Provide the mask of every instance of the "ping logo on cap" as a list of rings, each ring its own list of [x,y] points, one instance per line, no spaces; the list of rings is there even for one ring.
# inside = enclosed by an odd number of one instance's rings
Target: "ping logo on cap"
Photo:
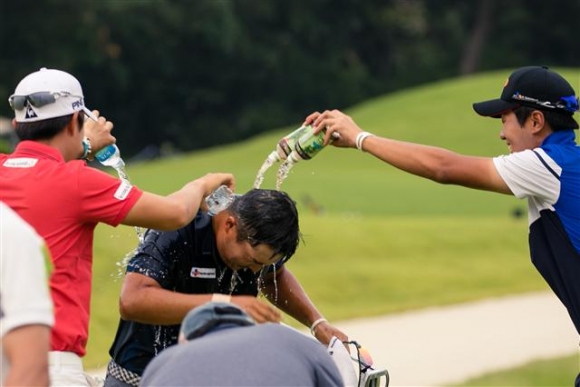
[[[82,109],[84,106],[84,102],[83,98],[81,98],[78,100],[73,102],[72,105],[72,109],[76,111]]]

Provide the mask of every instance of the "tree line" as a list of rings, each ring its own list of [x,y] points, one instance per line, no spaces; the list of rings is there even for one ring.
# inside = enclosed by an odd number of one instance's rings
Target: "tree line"
[[[579,26],[580,1],[513,0],[508,3],[497,0],[458,1],[452,0],[139,0],[132,1],[53,0],[4,1],[0,5],[1,39],[0,94],[7,98],[23,76],[41,67],[58,68],[74,74],[83,85],[87,106],[98,110],[115,122],[115,135],[124,153],[134,155],[147,146],[165,144],[186,151],[238,141],[277,127],[299,123],[310,111],[331,108],[345,108],[370,97],[431,81],[487,70],[534,64],[554,66],[578,66],[580,62]],[[0,116],[12,116],[8,103],[0,104]]]

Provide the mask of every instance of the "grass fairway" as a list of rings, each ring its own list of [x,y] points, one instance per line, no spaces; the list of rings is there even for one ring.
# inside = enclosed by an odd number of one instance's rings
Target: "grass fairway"
[[[304,243],[288,264],[321,311],[331,320],[376,315],[437,305],[450,304],[500,295],[548,289],[528,260],[526,217],[515,219],[511,214],[516,209],[525,210],[525,203],[512,197],[451,186],[444,186],[403,173],[356,150],[338,150],[331,147],[312,160],[298,163],[282,186],[296,201],[299,207]],[[478,117],[471,109],[471,102],[497,97],[509,70],[451,80],[375,99],[355,107],[349,112],[365,130],[394,138],[442,146],[458,152],[492,156],[506,152],[505,145],[499,140],[500,120]],[[153,162],[129,166],[128,171],[133,183],[143,189],[162,194],[170,193],[191,179],[211,171],[229,171],[236,175],[238,192],[243,193],[251,188],[259,168],[280,137],[300,124],[303,117],[297,117],[297,124],[243,142]],[[95,236],[93,290],[90,336],[85,366],[89,368],[104,366],[108,360],[108,349],[114,337],[118,320],[118,299],[122,278],[116,265],[135,247],[137,240],[133,228],[122,226],[116,229],[100,224]],[[275,167],[267,172],[262,188],[275,188]],[[570,80],[579,69],[563,70]]]
[[[457,386],[500,386],[523,387],[538,387],[542,386],[551,387],[560,387],[573,386],[575,378],[578,373],[580,366],[578,354],[554,359],[536,361],[515,369],[487,374],[467,381]]]

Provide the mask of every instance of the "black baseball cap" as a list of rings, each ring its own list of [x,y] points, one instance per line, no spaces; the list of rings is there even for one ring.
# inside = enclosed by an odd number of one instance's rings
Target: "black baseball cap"
[[[526,106],[545,111],[551,111],[563,114],[571,117],[578,110],[578,99],[572,86],[560,75],[544,66],[526,66],[518,69],[511,74],[505,83],[500,98],[473,104],[473,108],[478,115],[498,118],[503,114],[521,106]],[[577,123],[571,118],[572,127],[577,127]]]

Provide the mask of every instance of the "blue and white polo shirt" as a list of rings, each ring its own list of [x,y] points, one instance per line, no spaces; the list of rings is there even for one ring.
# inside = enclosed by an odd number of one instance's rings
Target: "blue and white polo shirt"
[[[531,260],[539,272],[566,307],[577,329],[580,334],[580,150],[575,141],[575,134],[573,130],[561,130],[553,133],[546,138],[541,147],[494,158],[494,164],[500,175],[517,198],[527,198],[529,213],[529,241]]]

